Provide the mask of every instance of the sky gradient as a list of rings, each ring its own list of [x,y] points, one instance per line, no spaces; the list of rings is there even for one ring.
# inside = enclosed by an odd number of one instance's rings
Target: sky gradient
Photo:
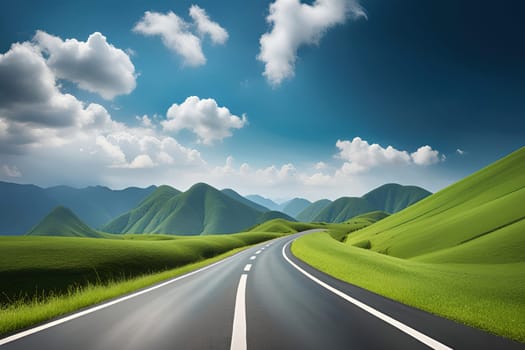
[[[231,187],[243,194],[257,193],[273,198],[305,197],[311,200],[361,194],[381,184],[391,182],[419,185],[434,192],[525,145],[525,40],[524,3],[510,0],[498,5],[488,1],[380,1],[320,0],[301,3],[297,0],[252,1],[248,7],[245,1],[22,1],[1,4],[0,27],[0,180],[46,186],[65,184],[78,187],[101,184],[114,188],[167,184],[183,190],[197,182],[207,182],[219,188]]]

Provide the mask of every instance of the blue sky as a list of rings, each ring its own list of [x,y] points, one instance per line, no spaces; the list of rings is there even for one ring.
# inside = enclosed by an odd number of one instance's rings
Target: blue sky
[[[0,16],[0,93],[18,101],[17,105],[0,97],[0,180],[48,185],[67,184],[80,187],[97,183],[117,188],[133,185],[169,184],[182,189],[202,180],[218,187],[232,187],[243,194],[258,193],[275,198],[302,196],[312,199],[359,195],[384,182],[415,184],[436,191],[524,145],[525,53],[523,12],[525,7],[520,1],[509,1],[501,6],[488,1],[377,1],[321,0],[301,3],[297,0],[247,1],[20,1],[3,4]],[[170,10],[182,24],[181,33],[198,41],[205,62],[177,53]],[[66,39],[76,39],[74,44],[81,48],[96,31],[105,37],[105,48],[82,60],[67,51]],[[12,89],[20,79],[9,71],[26,78],[40,74],[47,79],[47,100],[36,103],[28,92],[38,84]],[[188,10],[196,4],[216,26],[204,33]],[[43,64],[37,74],[29,72],[30,65],[23,65],[25,55]],[[75,99],[67,108],[52,101],[65,101],[65,94]],[[145,15],[146,10],[158,15],[148,25]],[[261,35],[269,35],[267,47],[261,47]],[[272,74],[263,75],[268,64],[275,68]],[[227,33],[227,38],[217,35],[217,26]],[[13,43],[25,43],[26,47],[13,49]],[[229,109],[221,119],[220,106]],[[268,20],[272,4],[274,21]],[[86,119],[105,121],[87,124]]]

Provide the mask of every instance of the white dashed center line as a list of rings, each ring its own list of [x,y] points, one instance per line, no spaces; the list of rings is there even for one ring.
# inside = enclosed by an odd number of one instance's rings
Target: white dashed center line
[[[258,252],[257,250],[255,254],[259,254],[263,251],[262,250],[258,250]]]
[[[252,264],[248,264],[244,267],[244,271],[248,272],[248,270],[249,272],[252,266]]]
[[[256,258],[256,256],[252,256],[251,255],[250,260],[255,260]]]
[[[246,309],[245,294],[247,278],[247,274],[242,274],[239,283],[237,291],[235,307],[231,346],[230,347],[231,350],[247,350],[246,327]]]

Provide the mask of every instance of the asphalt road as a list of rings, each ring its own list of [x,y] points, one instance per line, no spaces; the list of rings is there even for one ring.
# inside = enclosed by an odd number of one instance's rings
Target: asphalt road
[[[176,279],[121,300],[115,300],[110,305],[100,304],[96,310],[86,309],[82,315],[72,314],[68,320],[59,319],[52,326],[46,325],[0,340],[0,349],[72,349],[76,350],[91,349],[241,349],[447,349],[525,349],[523,345],[441,318],[382,297],[362,289],[334,279],[312,268],[293,257],[289,251],[289,242],[298,236],[294,235],[268,242],[244,251],[208,268]]]

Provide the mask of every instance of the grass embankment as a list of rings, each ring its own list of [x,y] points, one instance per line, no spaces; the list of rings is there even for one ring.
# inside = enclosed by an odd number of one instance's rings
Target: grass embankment
[[[314,267],[335,277],[409,305],[525,343],[525,263],[495,264],[432,264],[389,256],[358,247],[350,246],[333,239],[328,233],[320,232],[304,236],[295,241],[292,246],[293,254]]]
[[[197,237],[178,237],[158,235],[126,235],[124,240],[51,237],[0,237],[0,289],[2,296],[3,305],[0,309],[0,334],[14,331],[133,291],[207,265],[233,254],[244,247],[281,236],[283,234],[250,232],[228,235]]]
[[[317,233],[300,238],[292,246],[293,253],[309,264],[336,277],[402,302],[497,334],[525,342],[525,230],[525,147],[499,161],[402,211],[347,236],[344,243],[333,240],[327,233]]]

